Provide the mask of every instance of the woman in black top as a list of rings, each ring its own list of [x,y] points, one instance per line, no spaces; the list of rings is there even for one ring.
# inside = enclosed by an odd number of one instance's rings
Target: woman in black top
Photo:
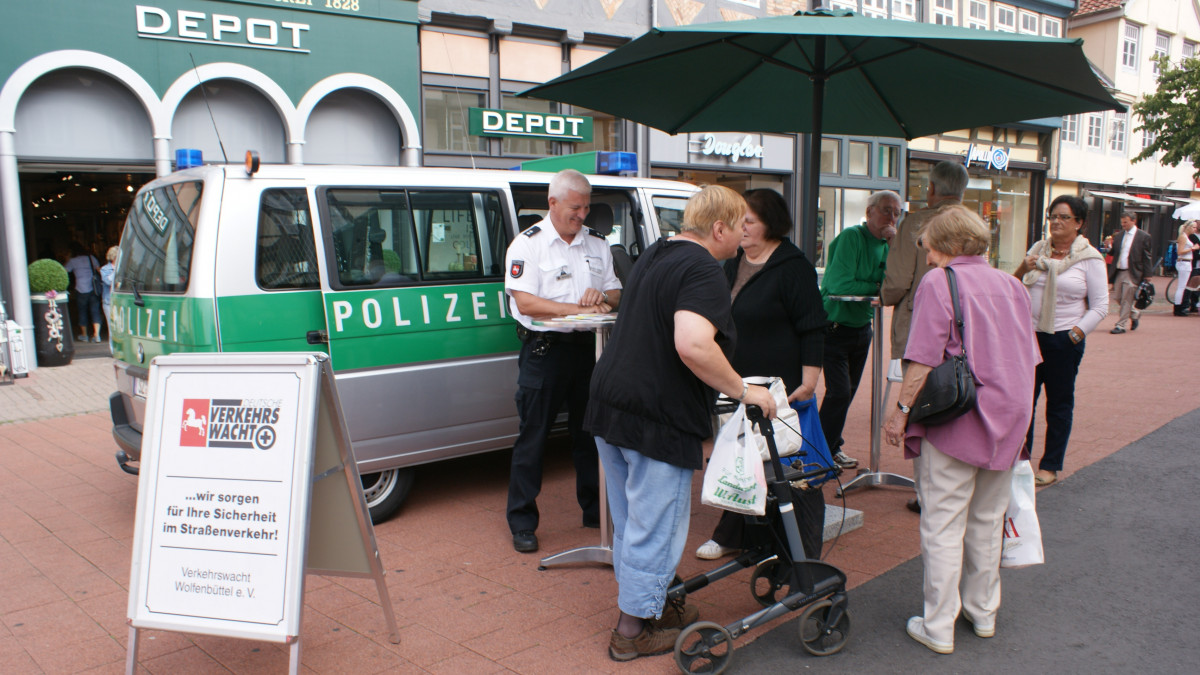
[[[799,410],[814,404],[814,393],[821,370],[826,319],[814,268],[804,255],[786,236],[792,224],[786,203],[778,193],[769,189],[755,189],[744,193],[748,207],[740,251],[736,258],[725,263],[724,269],[732,296],[732,312],[738,338],[731,364],[742,375],[781,377],[789,394],[788,401]],[[710,540],[699,547],[695,554],[702,559],[716,559],[741,548],[743,516],[726,512],[722,517]],[[815,525],[817,534],[823,525],[824,499],[818,492],[807,496],[803,525]],[[805,536],[807,554],[814,558],[820,551]]]

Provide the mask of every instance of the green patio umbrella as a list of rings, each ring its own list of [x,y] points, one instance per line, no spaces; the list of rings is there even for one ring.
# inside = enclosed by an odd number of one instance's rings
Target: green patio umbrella
[[[669,133],[722,131],[867,135],[911,139],[951,130],[1108,109],[1125,110],[1103,87],[1083,54],[1081,40],[1050,38],[866,17],[851,12],[819,10],[787,16],[656,29],[586,65],[520,95],[574,104],[631,120]],[[806,232],[815,232],[816,199],[809,199],[803,214]],[[811,143],[806,167],[818,166],[820,143]],[[816,195],[818,171],[806,169],[809,194]]]

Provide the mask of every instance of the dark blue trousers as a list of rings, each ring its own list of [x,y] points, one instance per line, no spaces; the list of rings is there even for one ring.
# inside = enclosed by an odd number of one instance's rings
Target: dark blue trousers
[[[519,357],[518,391],[515,398],[520,419],[519,437],[513,447],[506,517],[512,533],[537,530],[540,515],[535,501],[542,486],[544,448],[549,431],[565,403],[568,415],[568,425],[576,474],[577,500],[583,511],[583,522],[594,526],[599,523],[599,462],[594,438],[581,428],[586,408],[595,356],[594,335],[588,331],[553,336],[554,341],[543,349],[537,347],[541,338],[532,338],[523,344]]]
[[[840,451],[843,444],[842,433],[849,408],[860,382],[872,341],[872,329],[870,325],[859,327],[850,327],[834,323],[827,328],[824,344],[823,367],[825,390],[819,410],[820,421],[831,456]]]
[[[1044,451],[1038,469],[1057,472],[1062,470],[1068,441],[1072,429],[1075,384],[1079,366],[1085,350],[1086,339],[1076,344],[1069,339],[1069,331],[1060,331],[1052,334],[1037,331],[1036,335],[1043,361],[1036,367],[1034,396],[1033,400],[1035,417],[1037,403],[1041,390],[1045,388],[1046,400],[1046,431]],[[1033,445],[1033,419],[1027,433],[1027,447],[1032,455]]]

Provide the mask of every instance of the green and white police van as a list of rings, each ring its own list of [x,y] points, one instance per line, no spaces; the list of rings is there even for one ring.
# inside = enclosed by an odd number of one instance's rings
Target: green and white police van
[[[150,360],[157,355],[180,352],[319,351],[328,352],[373,519],[379,521],[395,513],[409,492],[416,465],[511,447],[518,430],[515,402],[518,342],[504,293],[504,256],[511,238],[546,214],[549,173],[393,167],[265,166],[255,172],[229,163],[186,169],[152,181],[137,193],[122,235],[113,296],[112,319],[117,391],[109,398],[120,465],[133,474],[140,454]],[[612,176],[590,176],[593,192],[589,224],[609,238],[619,274],[654,240],[677,231],[685,201],[697,188],[683,183]]]

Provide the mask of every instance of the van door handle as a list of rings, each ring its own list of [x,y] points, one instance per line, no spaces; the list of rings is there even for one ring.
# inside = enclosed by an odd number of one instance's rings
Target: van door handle
[[[327,331],[323,330],[313,330],[306,333],[306,337],[308,344],[314,345],[319,344],[328,344],[329,340]]]

